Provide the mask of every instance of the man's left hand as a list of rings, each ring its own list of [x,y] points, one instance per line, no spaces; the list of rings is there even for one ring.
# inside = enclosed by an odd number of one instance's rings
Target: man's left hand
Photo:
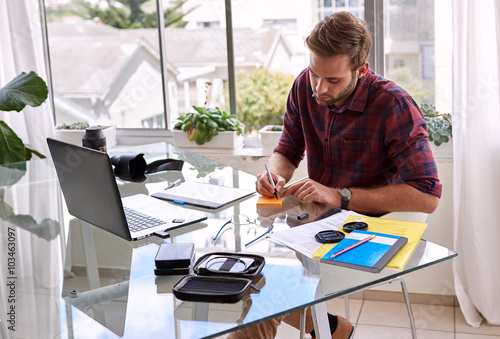
[[[340,197],[337,189],[328,187],[321,184],[311,179],[308,179],[292,185],[285,190],[281,196],[284,197],[290,195],[294,195],[300,200],[306,202],[317,202],[324,203],[338,207],[340,204]]]

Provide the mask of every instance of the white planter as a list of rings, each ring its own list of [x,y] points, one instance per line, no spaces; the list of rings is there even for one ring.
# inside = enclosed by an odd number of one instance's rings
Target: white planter
[[[435,159],[452,159],[453,157],[453,139],[450,139],[450,141],[446,143],[443,143],[439,146],[435,146],[434,142],[430,142],[432,152]]]
[[[234,150],[243,147],[243,135],[239,134],[234,131],[230,131],[218,132],[218,135],[214,136],[210,142],[207,142],[199,146],[195,141],[190,141],[187,137],[187,133],[179,130],[171,130],[173,136],[174,142],[174,146],[181,148],[190,149],[213,149],[230,150]]]
[[[270,129],[276,125],[268,125],[259,130],[262,146],[262,150],[263,154],[272,154],[274,149],[277,145],[282,132],[280,131],[273,131]]]
[[[54,138],[65,142],[77,145],[82,145],[82,139],[85,133],[85,130],[56,129]],[[103,129],[103,133],[106,138],[106,146],[108,149],[117,145],[116,137],[116,128],[113,126]]]

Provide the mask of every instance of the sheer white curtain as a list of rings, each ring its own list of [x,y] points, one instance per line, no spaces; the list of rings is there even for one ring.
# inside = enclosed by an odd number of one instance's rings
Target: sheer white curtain
[[[39,0],[0,0],[0,89],[22,72],[34,71],[47,82],[47,74],[43,54],[42,33],[40,21]],[[35,108],[28,106],[21,112],[0,112],[0,120],[4,120],[24,142],[45,155],[49,154],[45,138],[53,135],[54,125],[53,115],[48,100],[44,104]]]
[[[29,295],[16,301],[19,311],[16,332],[6,330],[4,326],[0,326],[0,337],[5,338],[23,337],[30,338],[41,338],[41,333],[49,333],[60,334],[61,326],[56,320],[48,324],[41,315],[43,312],[54,313],[60,312],[58,301],[60,297],[59,254],[61,250],[59,241],[47,241],[18,228],[17,235],[17,256],[18,268],[16,272],[20,286],[44,290],[47,295],[46,303],[42,302],[42,298],[30,298]],[[20,73],[34,71],[47,82],[47,77],[43,54],[42,33],[40,21],[39,0],[0,0],[0,89]],[[48,180],[46,170],[39,170],[37,166],[46,167],[41,161],[29,161],[30,175],[25,175],[18,184],[8,188],[5,194],[6,202],[13,207],[15,214],[29,214],[39,223],[45,218],[59,220],[61,204],[59,191],[54,180]],[[49,154],[45,138],[53,135],[54,125],[53,116],[50,106],[47,101],[39,107],[33,108],[28,106],[20,112],[0,112],[0,119],[6,122],[24,142],[45,155]],[[2,282],[0,289],[1,313],[6,315],[8,304],[5,300],[7,286]],[[41,184],[31,186],[27,188],[26,182],[45,183],[47,187],[43,189],[38,188]],[[6,234],[5,228],[12,225],[0,220],[1,230]],[[26,292],[21,288],[20,293]]]
[[[500,265],[500,123],[499,67],[500,59],[500,3],[496,0],[454,0],[453,5],[453,123],[454,160],[454,214],[455,248],[459,254],[454,264],[455,287],[460,306],[468,323],[473,326],[479,326],[483,320],[492,325],[500,325]]]

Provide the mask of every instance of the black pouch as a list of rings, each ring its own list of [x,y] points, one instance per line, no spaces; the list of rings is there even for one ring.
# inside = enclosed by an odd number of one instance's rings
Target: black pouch
[[[188,275],[180,279],[172,288],[173,293],[178,299],[188,301],[212,302],[221,303],[234,303],[239,302],[251,287],[258,291],[260,289],[251,283],[261,272],[265,264],[265,259],[261,256],[249,254],[218,252],[206,254],[198,259],[193,269],[194,275]]]

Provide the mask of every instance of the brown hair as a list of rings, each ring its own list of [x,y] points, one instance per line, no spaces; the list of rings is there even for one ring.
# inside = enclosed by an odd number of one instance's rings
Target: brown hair
[[[343,11],[334,13],[326,17],[317,24],[306,39],[305,44],[314,55],[321,57],[330,57],[338,55],[347,55],[350,59],[354,70],[363,65],[367,60],[372,42],[370,34],[367,28],[366,22],[356,17],[348,12]]]

